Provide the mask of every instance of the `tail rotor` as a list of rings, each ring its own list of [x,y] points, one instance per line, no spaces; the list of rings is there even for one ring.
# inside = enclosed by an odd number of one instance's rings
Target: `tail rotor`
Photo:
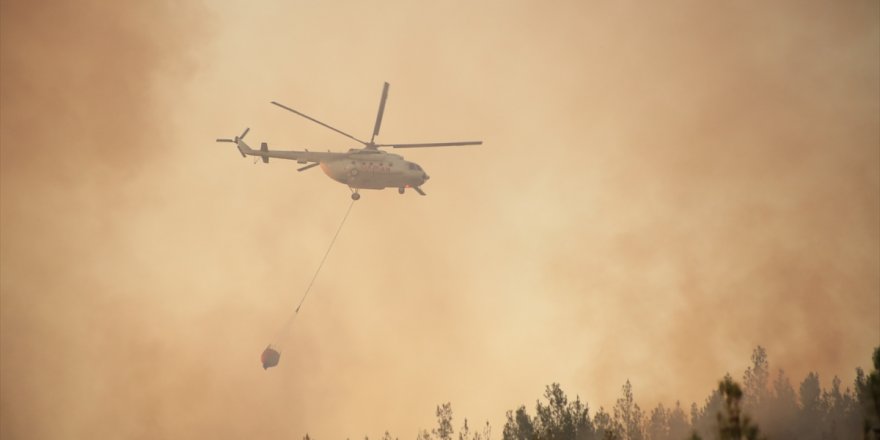
[[[239,148],[240,154],[241,152],[242,157],[246,157],[245,152],[242,147],[243,142],[242,141],[249,131],[249,128],[246,128],[240,136],[236,136],[232,139],[222,139],[220,138],[216,139],[216,142],[224,142],[235,143]]]

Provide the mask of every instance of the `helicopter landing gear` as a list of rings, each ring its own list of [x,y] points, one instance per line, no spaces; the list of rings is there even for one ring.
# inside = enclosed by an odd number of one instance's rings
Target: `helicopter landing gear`
[[[399,187],[398,190],[399,194],[404,194],[405,192],[405,187]]]

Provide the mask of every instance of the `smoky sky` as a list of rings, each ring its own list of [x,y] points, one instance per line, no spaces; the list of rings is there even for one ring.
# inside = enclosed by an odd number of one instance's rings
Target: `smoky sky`
[[[432,424],[435,405],[451,400],[457,420],[490,421],[499,437],[504,410],[532,404],[548,383],[558,382],[595,408],[612,405],[627,378],[643,407],[701,401],[725,373],[740,376],[755,345],[766,346],[772,369],[783,368],[794,382],[815,370],[826,385],[836,373],[848,383],[880,340],[880,16],[877,1],[712,4],[688,1],[651,5],[622,2],[448,2],[436,5],[407,2],[232,2],[204,4],[1,1],[0,6],[0,390],[0,435],[5,438],[214,438],[378,436],[387,429],[403,439]],[[361,138],[370,135],[383,81],[392,84],[378,142],[422,142],[482,139],[483,146],[404,151],[432,176],[423,196],[364,190],[302,310],[285,338],[280,366],[263,372],[258,356],[290,316],[349,203],[349,191],[314,169],[298,174],[293,163],[254,164],[214,138],[234,136],[250,126],[249,141],[280,149],[347,150],[347,139],[268,104],[279,101]]]

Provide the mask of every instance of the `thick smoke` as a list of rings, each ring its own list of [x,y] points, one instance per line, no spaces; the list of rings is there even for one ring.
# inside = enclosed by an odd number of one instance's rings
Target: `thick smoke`
[[[187,394],[197,394],[209,379],[198,373],[198,362],[174,344],[187,336],[178,334],[169,295],[156,302],[156,283],[141,250],[131,248],[131,224],[151,203],[146,192],[133,193],[130,183],[169,149],[170,122],[164,114],[171,98],[161,87],[185,81],[195,66],[189,53],[204,36],[203,10],[168,2],[3,1],[0,11],[0,72],[2,168],[2,334],[2,387],[0,438],[163,438],[183,435],[186,422],[170,423],[168,414],[184,410]],[[176,420],[197,419],[197,414]]]
[[[3,0],[0,18],[0,300],[0,436],[13,438],[178,437],[353,437],[389,429],[405,438],[431,423],[435,404],[451,400],[461,413],[502,426],[500,410],[513,407],[548,383],[561,382],[592,404],[610,406],[628,378],[647,409],[656,402],[699,401],[725,371],[738,377],[744,356],[762,344],[794,379],[815,368],[824,380],[839,373],[846,383],[880,336],[880,156],[880,29],[877,2],[783,2],[766,5],[570,3],[322,3],[216,4],[204,9],[162,2],[109,5],[93,2],[28,4]],[[263,373],[257,357],[289,315],[347,205],[348,190],[315,171],[296,173],[290,163],[249,164],[228,145],[212,142],[252,127],[248,139],[278,148],[347,149],[346,139],[267,104],[276,99],[360,137],[370,133],[383,80],[392,83],[380,142],[483,139],[479,148],[405,151],[431,174],[427,197],[368,191],[356,206],[296,323],[278,368]]]

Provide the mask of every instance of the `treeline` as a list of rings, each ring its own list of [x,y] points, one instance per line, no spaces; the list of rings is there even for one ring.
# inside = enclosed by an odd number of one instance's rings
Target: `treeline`
[[[858,367],[853,387],[843,387],[840,379],[835,375],[829,388],[823,388],[816,373],[810,372],[795,388],[780,368],[772,378],[766,350],[759,346],[753,352],[750,366],[746,369],[740,384],[727,374],[720,382],[717,389],[705,399],[702,405],[692,404],[686,410],[678,402],[670,409],[661,404],[649,411],[643,410],[635,401],[631,384],[628,380],[622,387],[622,395],[609,411],[601,407],[592,415],[588,404],[577,397],[571,400],[557,383],[547,386],[542,400],[538,400],[532,412],[524,405],[506,412],[506,421],[500,434],[502,440],[654,440],[717,439],[725,440],[758,439],[850,440],[867,439],[880,440],[880,346],[873,353],[873,371],[868,375]],[[465,418],[456,433],[451,404],[447,403],[436,407],[437,428],[419,431],[416,440],[492,440],[492,428],[488,422],[474,429]],[[392,436],[386,431],[382,440],[393,440]]]

